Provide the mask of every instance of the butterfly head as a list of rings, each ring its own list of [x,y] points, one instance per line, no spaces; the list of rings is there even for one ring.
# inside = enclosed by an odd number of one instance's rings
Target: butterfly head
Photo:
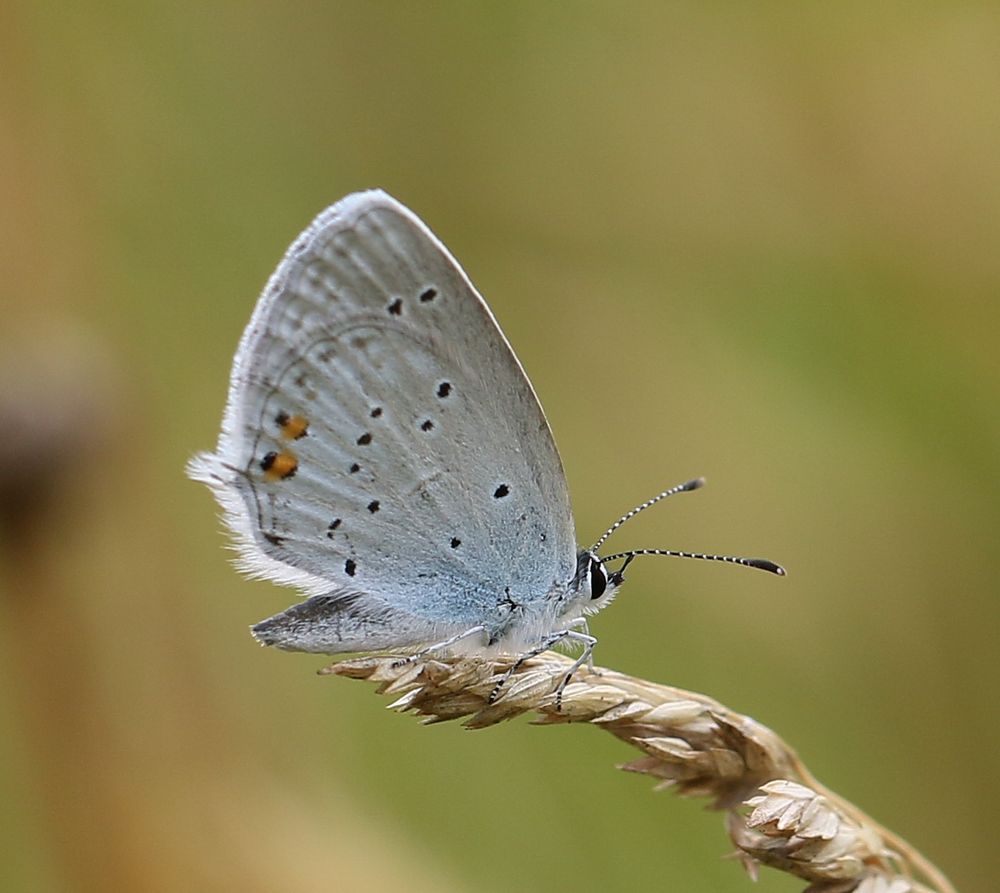
[[[627,560],[618,571],[610,571],[605,567],[602,559],[593,550],[584,550],[579,553],[577,563],[577,573],[574,581],[575,589],[575,597],[570,600],[573,609],[587,615],[597,613],[613,601],[618,589],[624,581],[623,571],[630,560]]]

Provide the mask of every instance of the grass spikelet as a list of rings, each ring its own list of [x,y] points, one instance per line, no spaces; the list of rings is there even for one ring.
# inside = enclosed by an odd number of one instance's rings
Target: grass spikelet
[[[670,788],[682,796],[710,798],[712,807],[726,812],[726,828],[737,849],[735,855],[753,878],[762,864],[792,874],[808,883],[807,893],[953,893],[955,889],[940,871],[911,846],[815,780],[792,749],[774,731],[704,695],[646,681],[607,669],[578,669],[556,706],[555,691],[571,661],[550,651],[519,666],[492,705],[488,699],[513,659],[431,658],[400,665],[396,657],[365,657],[340,661],[319,672],[375,682],[380,693],[398,695],[390,708],[417,714],[426,724],[464,718],[466,727],[480,729],[526,713],[536,713],[535,724],[589,723],[611,733],[643,754],[620,768],[656,778],[658,789]]]

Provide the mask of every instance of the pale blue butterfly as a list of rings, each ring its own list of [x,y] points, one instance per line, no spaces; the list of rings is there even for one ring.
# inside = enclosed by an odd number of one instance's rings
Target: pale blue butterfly
[[[784,574],[783,568],[767,560],[638,549],[601,557],[597,550],[622,523],[665,497],[700,487],[701,478],[669,489],[624,515],[589,549],[578,549],[565,477],[552,434],[531,385],[490,310],[448,250],[412,212],[380,190],[352,194],[323,212],[290,248],[262,294],[235,356],[223,426],[216,452],[198,455],[189,465],[189,476],[210,485],[237,540],[241,567],[249,574],[302,588],[310,597],[252,628],[258,641],[284,649],[333,654],[380,650],[503,653],[529,657],[562,642],[576,642],[583,650],[559,689],[594,649],[585,618],[609,604],[622,584],[624,567],[638,554],[657,554],[725,561]],[[616,571],[606,567],[614,559],[625,559]]]

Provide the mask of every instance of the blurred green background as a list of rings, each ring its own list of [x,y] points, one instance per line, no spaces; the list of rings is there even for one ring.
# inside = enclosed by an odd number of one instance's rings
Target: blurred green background
[[[233,350],[259,291],[288,244],[319,209],[353,190],[381,185],[418,212],[455,253],[490,302],[537,388],[564,456],[581,540],[589,543],[617,514],[667,485],[704,473],[711,486],[643,515],[615,537],[616,547],[655,546],[766,555],[788,566],[787,579],[695,562],[637,562],[616,605],[594,622],[598,664],[706,693],[778,730],[822,780],[923,850],[964,890],[992,889],[997,875],[997,661],[1000,494],[1000,9],[994,4],[477,3],[60,3],[8,2],[0,16],[0,98],[2,455],[0,605],[0,887],[6,890],[503,890],[750,889],[727,852],[721,817],[613,769],[632,752],[588,727],[533,728],[523,721],[476,733],[390,714],[368,686],[314,675],[321,658],[260,650],[246,626],[292,603],[294,592],[242,580],[228,564],[213,500],[182,474],[188,456],[215,443]],[[791,892],[804,885],[767,871],[757,889]]]

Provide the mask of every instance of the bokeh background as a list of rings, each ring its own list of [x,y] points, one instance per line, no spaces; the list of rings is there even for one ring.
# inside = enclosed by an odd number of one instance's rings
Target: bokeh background
[[[789,567],[787,579],[695,562],[639,561],[615,606],[595,621],[599,664],[710,694],[780,731],[821,779],[923,850],[965,891],[992,889],[997,875],[998,605],[1000,498],[1000,8],[984,3],[785,4],[669,3],[67,3],[7,2],[0,14],[0,258],[0,586],[0,887],[6,890],[506,890],[749,889],[728,851],[720,816],[613,769],[632,754],[609,736],[587,727],[534,728],[522,721],[476,733],[390,714],[368,686],[314,675],[321,658],[260,650],[246,626],[290,604],[295,593],[241,579],[229,566],[211,495],[182,476],[187,456],[214,445],[233,351],[259,290],[289,242],[323,206],[358,188],[381,185],[415,209],[454,251],[491,303],[541,396],[565,460],[581,539],[588,543],[623,510],[672,483],[704,473],[711,487],[642,515],[614,543],[764,554]],[[766,872],[758,890],[792,891],[803,885]]]

